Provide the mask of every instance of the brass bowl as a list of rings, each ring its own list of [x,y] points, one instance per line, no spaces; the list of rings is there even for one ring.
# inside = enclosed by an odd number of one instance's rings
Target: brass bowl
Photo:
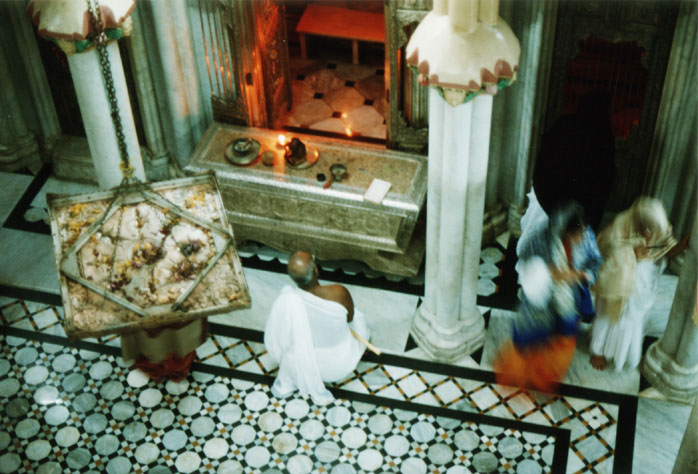
[[[345,165],[340,163],[337,163],[330,166],[330,171],[334,177],[334,181],[339,182],[341,182],[344,176],[346,175],[347,169]]]

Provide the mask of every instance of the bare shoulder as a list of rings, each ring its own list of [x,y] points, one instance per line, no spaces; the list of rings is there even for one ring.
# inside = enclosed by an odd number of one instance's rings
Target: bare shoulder
[[[323,297],[330,300],[335,301],[343,305],[347,300],[351,301],[351,296],[348,290],[344,286],[337,284],[330,284],[322,287]]]

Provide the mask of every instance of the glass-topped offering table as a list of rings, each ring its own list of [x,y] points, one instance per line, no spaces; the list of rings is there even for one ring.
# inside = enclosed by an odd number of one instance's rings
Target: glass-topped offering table
[[[390,273],[416,275],[424,250],[423,236],[413,236],[417,219],[425,198],[427,165],[425,156],[388,150],[375,145],[349,143],[344,141],[286,132],[282,138],[278,132],[213,123],[200,142],[187,169],[196,172],[213,170],[217,175],[226,209],[238,241],[254,240],[284,251],[306,249],[322,259],[347,259],[362,260],[375,269]],[[304,145],[306,155],[300,159],[286,158],[287,147],[295,137]],[[245,158],[245,149],[250,149],[250,156]]]

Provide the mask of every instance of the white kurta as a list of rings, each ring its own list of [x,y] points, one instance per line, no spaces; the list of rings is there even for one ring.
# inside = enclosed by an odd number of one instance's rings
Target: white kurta
[[[297,390],[304,395],[310,395],[315,403],[325,404],[335,399],[322,383],[343,380],[355,369],[366,347],[352,336],[350,329],[368,340],[369,331],[362,313],[356,308],[352,323],[347,323],[347,309],[338,303],[320,298],[308,292],[292,286],[285,286],[272,308],[265,327],[265,345],[271,357],[279,363],[279,371],[272,388],[273,395],[284,398]]]

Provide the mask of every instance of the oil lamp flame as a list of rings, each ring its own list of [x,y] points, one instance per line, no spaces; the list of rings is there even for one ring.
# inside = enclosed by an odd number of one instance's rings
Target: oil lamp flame
[[[352,137],[353,134],[351,129],[347,127],[346,130],[346,132],[347,136]]]
[[[280,134],[279,136],[278,134],[278,144],[281,146],[285,146],[287,140],[285,135],[284,134]]]

